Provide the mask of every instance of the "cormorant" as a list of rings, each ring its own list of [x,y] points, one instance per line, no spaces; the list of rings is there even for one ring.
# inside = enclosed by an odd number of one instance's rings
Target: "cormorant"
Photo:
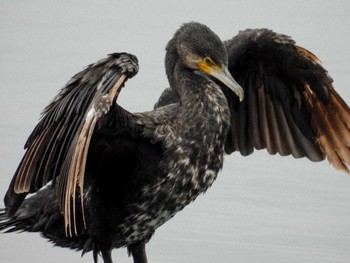
[[[133,257],[135,263],[147,263],[145,247],[155,230],[211,186],[222,166],[224,154],[236,151],[248,156],[256,149],[266,149],[270,154],[291,155],[297,158],[306,157],[313,161],[320,161],[326,158],[338,169],[349,172],[350,118],[349,108],[332,86],[332,80],[315,55],[296,44],[290,37],[265,29],[244,30],[230,40],[223,42],[207,26],[194,22],[183,24],[166,47],[165,67],[170,87],[163,92],[153,111],[138,113],[130,113],[117,104],[116,99],[120,90],[127,80],[138,72],[138,62],[135,56],[125,53],[115,53],[89,66],[74,76],[44,110],[40,121],[25,144],[26,152],[15,173],[5,197],[5,209],[0,212],[0,230],[15,231],[37,231],[57,245],[86,252],[93,251],[94,261],[100,253],[105,263],[112,262],[111,253],[112,249],[126,246]],[[26,198],[28,193],[36,193],[30,197]]]

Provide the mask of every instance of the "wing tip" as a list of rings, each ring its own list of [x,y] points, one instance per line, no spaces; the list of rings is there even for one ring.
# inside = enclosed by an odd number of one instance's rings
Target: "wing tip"
[[[327,105],[318,99],[316,95],[309,92],[308,95],[308,99],[311,103],[312,109],[313,126],[317,131],[317,142],[331,165],[336,169],[344,172],[350,175],[350,110],[346,103],[342,99],[335,90],[332,84],[329,88],[329,100]]]

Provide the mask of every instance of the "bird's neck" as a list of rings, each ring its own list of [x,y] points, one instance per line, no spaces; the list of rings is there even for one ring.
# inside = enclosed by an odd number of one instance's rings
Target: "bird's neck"
[[[178,129],[187,135],[190,139],[192,137],[199,141],[206,137],[226,136],[227,134],[230,123],[230,112],[226,98],[219,86],[209,78],[201,74],[194,71],[187,70],[182,73],[180,78],[177,81],[177,85],[176,89],[180,98],[181,104],[181,109],[179,114],[178,121],[181,125],[177,126],[184,129]],[[215,144],[215,141],[210,143]]]
[[[170,141],[165,143],[166,147],[166,162],[169,176],[172,180],[176,181],[175,185],[181,185],[190,191],[185,191],[189,196],[188,201],[192,200],[200,193],[205,191],[212,183],[215,179],[218,172],[222,167],[224,152],[224,146],[229,128],[230,124],[230,113],[227,101],[219,86],[206,77],[189,71],[181,74],[181,78],[177,79],[177,89],[181,102],[179,114],[175,120],[173,134],[167,138]]]

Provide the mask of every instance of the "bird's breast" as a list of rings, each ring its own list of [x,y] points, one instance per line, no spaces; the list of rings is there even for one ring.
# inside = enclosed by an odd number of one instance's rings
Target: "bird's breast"
[[[224,147],[230,123],[230,114],[226,99],[220,90],[213,86],[213,90],[207,90],[190,103],[183,101],[177,115],[163,123],[155,120],[149,122],[157,125],[149,125],[142,119],[140,123],[147,128],[147,134],[154,140],[162,143],[162,152],[159,166],[162,175],[155,180],[143,185],[138,197],[128,209],[132,212],[125,218],[125,222],[120,229],[129,244],[138,240],[150,238],[154,230],[171,218],[188,204],[196,199],[198,195],[206,191],[214,182],[220,169],[222,168],[224,155]],[[154,115],[148,115],[148,119],[153,119]],[[129,226],[132,221],[132,227]]]

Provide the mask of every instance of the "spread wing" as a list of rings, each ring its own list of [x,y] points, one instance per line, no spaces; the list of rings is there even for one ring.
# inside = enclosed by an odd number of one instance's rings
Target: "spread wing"
[[[245,99],[241,104],[236,97],[229,93],[223,88],[229,102],[232,114],[232,121],[231,130],[226,145],[226,152],[240,151],[242,155],[249,155],[256,149],[266,149],[270,154],[291,155],[297,158],[306,157],[313,161],[319,161],[327,157],[330,162],[338,169],[349,172],[350,156],[350,111],[348,106],[334,89],[331,78],[321,65],[319,59],[309,51],[297,45],[290,37],[272,32],[266,29],[244,30],[235,37],[225,42],[229,58],[229,69],[234,78],[245,89]]]
[[[134,76],[138,70],[138,62],[135,56],[124,53],[115,53],[89,66],[77,74],[67,83],[53,100],[44,110],[40,121],[28,139],[25,145],[26,152],[15,173],[5,198],[6,211],[9,216],[13,215],[21,204],[28,193],[35,192],[52,180],[53,186],[57,189],[56,193],[65,219],[66,229],[71,230],[71,219],[75,220],[75,200],[78,190],[83,199],[83,190],[85,167],[90,140],[93,133],[96,122],[109,111],[110,106],[127,79]]]

